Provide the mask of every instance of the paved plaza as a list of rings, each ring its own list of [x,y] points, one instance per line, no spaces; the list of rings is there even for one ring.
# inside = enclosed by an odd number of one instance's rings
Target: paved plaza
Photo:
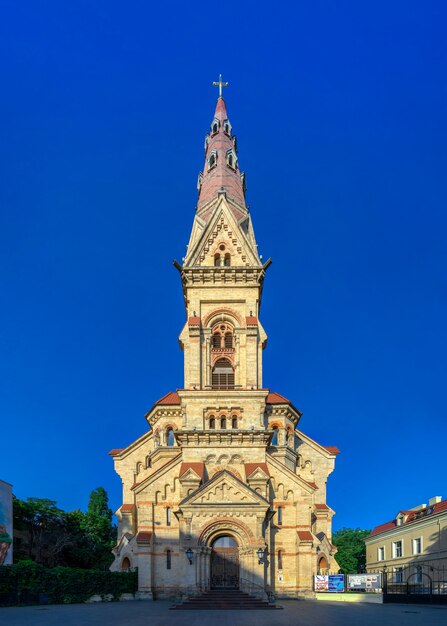
[[[447,607],[441,606],[350,604],[308,601],[280,601],[283,610],[268,611],[170,611],[171,603],[167,601],[149,602],[126,602],[101,604],[57,605],[42,607],[22,607],[0,608],[0,626],[124,626],[203,626],[211,623],[215,626],[400,626],[447,626]]]

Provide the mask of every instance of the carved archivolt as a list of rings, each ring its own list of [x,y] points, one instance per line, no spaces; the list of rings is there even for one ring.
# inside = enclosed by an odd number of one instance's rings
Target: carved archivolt
[[[246,547],[254,545],[256,544],[255,538],[251,530],[243,523],[230,518],[220,517],[219,518],[205,525],[199,532],[198,545],[206,546],[210,546],[216,538],[224,534],[232,535],[238,543],[240,547]]]
[[[238,327],[245,327],[245,324],[242,320],[239,314],[236,310],[229,308],[221,308],[211,312],[203,319],[203,323],[204,327],[212,327],[216,323],[220,321],[225,322],[229,322],[233,324],[236,320]]]

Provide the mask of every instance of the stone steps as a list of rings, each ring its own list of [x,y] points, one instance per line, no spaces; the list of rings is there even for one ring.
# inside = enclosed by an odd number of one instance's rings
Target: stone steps
[[[186,600],[182,603],[171,608],[178,610],[267,610],[279,608],[260,599],[238,590],[212,590],[200,596],[194,596]]]

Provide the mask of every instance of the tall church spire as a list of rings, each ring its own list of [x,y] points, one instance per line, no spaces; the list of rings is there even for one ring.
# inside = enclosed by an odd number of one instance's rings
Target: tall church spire
[[[241,219],[247,212],[245,200],[245,175],[239,169],[236,138],[232,133],[232,129],[227,112],[224,98],[219,95],[214,115],[210,128],[210,132],[206,135],[205,144],[205,162],[203,170],[199,175],[198,186],[199,196],[197,208],[198,215],[207,222],[210,215],[210,203],[221,193],[225,193],[227,197],[233,204],[232,209],[237,219]]]

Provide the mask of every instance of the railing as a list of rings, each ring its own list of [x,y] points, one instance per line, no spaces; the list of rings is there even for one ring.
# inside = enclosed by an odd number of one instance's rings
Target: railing
[[[276,600],[276,596],[275,595],[270,588],[262,586],[262,585],[241,577],[239,578],[241,591],[243,591],[251,595],[256,595],[256,590],[259,594],[259,590],[266,595],[269,604],[275,604]]]

